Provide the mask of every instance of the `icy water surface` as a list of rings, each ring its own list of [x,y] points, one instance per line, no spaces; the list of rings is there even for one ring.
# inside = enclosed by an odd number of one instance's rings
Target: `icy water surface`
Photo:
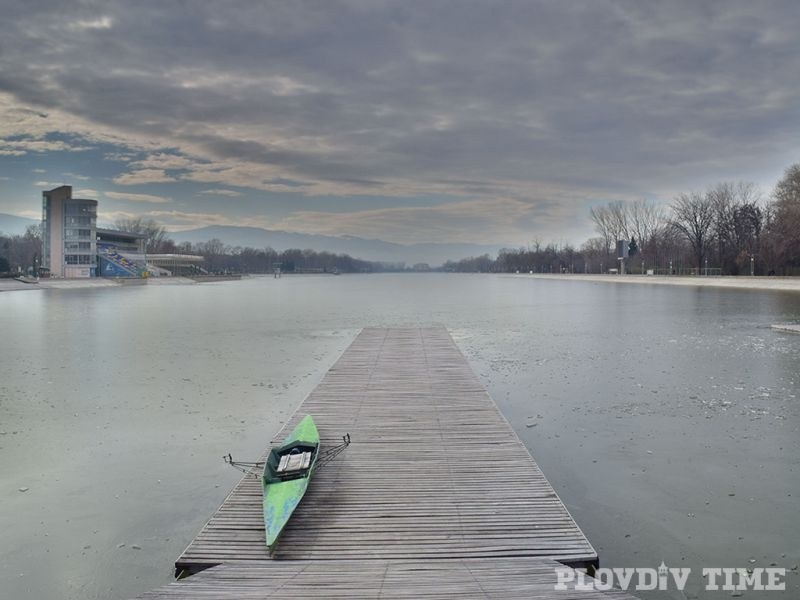
[[[800,294],[538,280],[521,277],[421,274],[263,278],[193,286],[148,286],[112,289],[27,291],[0,293],[0,597],[41,599],[127,598],[170,580],[173,561],[237,481],[238,473],[223,464],[221,456],[229,451],[242,460],[256,456],[362,327],[444,323],[599,553],[602,566],[692,566],[687,592],[639,593],[643,598],[728,598],[731,592],[703,592],[700,568],[787,566],[787,593],[745,593],[745,598],[800,598],[797,567],[800,556],[800,435],[800,336],[769,330],[773,322],[800,322]]]

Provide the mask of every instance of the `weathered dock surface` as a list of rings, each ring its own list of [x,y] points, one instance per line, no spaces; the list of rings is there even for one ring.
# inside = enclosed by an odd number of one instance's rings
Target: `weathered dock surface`
[[[556,569],[564,566],[550,559],[532,558],[485,558],[481,559],[449,559],[418,561],[397,560],[343,561],[275,561],[221,565],[143,595],[142,600],[232,599],[241,600],[259,600],[271,598],[302,599],[416,599],[459,600],[468,599],[537,600],[637,600],[626,593],[619,591],[600,591],[589,589],[556,590]]]
[[[285,529],[273,558],[267,554],[262,513],[262,492],[258,473],[246,475],[176,562],[176,572],[195,575],[142,596],[146,598],[399,597],[607,598],[599,592],[557,593],[553,588],[558,563],[581,568],[597,564],[597,555],[444,328],[368,329],[363,330],[272,442],[277,445],[305,414],[314,415],[324,447],[340,444],[342,434],[351,433],[352,443],[344,453],[315,473],[304,499]]]
[[[282,559],[409,559],[531,556],[552,558],[576,567],[596,563],[597,555],[506,420],[493,402],[444,328],[364,329],[305,401],[273,443],[278,443],[305,413],[314,415],[323,446],[339,444],[344,433],[351,433],[352,444],[341,456],[315,473],[305,497],[282,535],[275,558]],[[224,562],[268,559],[263,523],[261,483],[256,477],[246,475],[176,563],[176,570],[192,573]]]

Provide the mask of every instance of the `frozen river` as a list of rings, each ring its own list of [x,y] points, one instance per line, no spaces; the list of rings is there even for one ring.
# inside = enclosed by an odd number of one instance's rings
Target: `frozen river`
[[[800,322],[800,293],[600,283],[482,275],[401,274],[264,278],[190,286],[155,286],[0,293],[0,588],[3,599],[127,598],[171,580],[171,564],[241,475],[222,462],[223,453],[245,460],[256,456],[362,327],[444,323],[600,555],[602,566],[689,566],[695,571],[685,597],[720,598],[730,593],[701,591],[700,567],[787,566],[787,597],[799,597],[800,523],[800,335],[770,330],[772,323]],[[645,598],[684,598],[673,592],[641,594]],[[785,597],[779,593],[746,593],[746,598]]]

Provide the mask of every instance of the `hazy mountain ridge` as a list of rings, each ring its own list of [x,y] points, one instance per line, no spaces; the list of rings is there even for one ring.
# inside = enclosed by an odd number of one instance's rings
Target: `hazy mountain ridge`
[[[308,249],[348,254],[359,259],[384,262],[404,262],[410,265],[419,262],[426,262],[433,266],[441,264],[446,261],[485,254],[496,254],[503,246],[498,246],[463,243],[431,243],[401,244],[375,239],[366,239],[353,236],[333,236],[269,230],[255,227],[223,226],[208,226],[197,229],[168,233],[177,242],[188,241],[192,243],[202,242],[217,238],[227,245],[259,248],[270,247],[279,251],[293,248]]]
[[[41,224],[39,220],[2,213],[0,213],[0,233],[11,235],[19,234],[18,235],[24,234],[28,226]]]
[[[494,255],[504,246],[461,243],[431,243],[401,244],[375,239],[367,239],[354,236],[331,236],[271,230],[254,227],[226,226],[208,226],[196,229],[177,232],[169,232],[169,236],[177,242],[200,243],[215,238],[219,239],[227,245],[259,248],[270,247],[279,251],[296,248],[345,254],[364,260],[384,262],[404,262],[409,265],[422,262],[435,266],[450,260],[456,260],[486,254]],[[0,212],[0,233],[22,235],[29,225],[37,225],[41,221]]]

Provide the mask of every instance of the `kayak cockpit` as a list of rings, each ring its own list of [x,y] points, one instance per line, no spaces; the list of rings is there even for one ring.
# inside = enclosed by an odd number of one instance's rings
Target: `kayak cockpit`
[[[314,465],[318,446],[301,442],[294,442],[272,450],[265,465],[264,472],[265,483],[275,483],[309,476],[310,472]]]

